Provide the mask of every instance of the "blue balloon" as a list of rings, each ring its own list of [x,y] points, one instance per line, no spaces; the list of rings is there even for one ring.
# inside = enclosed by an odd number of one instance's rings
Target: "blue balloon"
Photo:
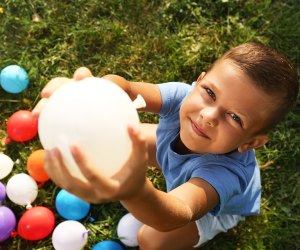
[[[56,199],[56,208],[58,213],[64,218],[68,220],[80,220],[84,218],[89,213],[90,209],[90,204],[84,201],[78,197],[70,193],[63,189],[57,194]]]
[[[17,65],[11,65],[6,67],[1,71],[0,78],[1,87],[6,91],[14,94],[19,93],[26,89],[29,83],[29,80],[27,72],[21,67]]]
[[[124,250],[123,246],[117,242],[115,241],[110,240],[106,240],[101,242],[100,242],[93,246],[92,250]]]

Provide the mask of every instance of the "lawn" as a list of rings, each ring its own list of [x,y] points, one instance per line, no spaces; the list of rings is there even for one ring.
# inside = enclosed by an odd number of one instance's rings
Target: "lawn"
[[[10,94],[0,89],[0,147],[3,152],[19,163],[15,165],[12,173],[0,182],[6,183],[13,174],[27,172],[26,163],[29,156],[34,150],[41,148],[38,137],[25,143],[12,142],[6,146],[6,122],[13,113],[19,110],[32,110],[40,98],[39,94],[45,84],[52,78],[58,76],[71,76],[75,69],[81,66],[88,66],[96,76],[100,76],[110,73],[121,75],[130,80],[157,83],[171,81],[193,82],[201,72],[206,70],[213,61],[230,47],[249,41],[259,41],[276,48],[285,53],[296,66],[300,74],[300,2],[296,0],[277,1],[265,0],[213,0],[203,1],[181,0],[134,0],[130,1],[112,0],[67,1],[41,0],[5,0],[0,3],[0,70],[11,64],[18,64],[27,70],[30,80],[28,88],[20,94]],[[218,236],[202,249],[300,249],[300,185],[299,178],[300,156],[300,98],[292,113],[270,134],[271,140],[267,145],[256,152],[262,168],[263,193],[260,216],[249,218],[234,229]],[[86,249],[90,249],[98,242],[105,239],[117,239],[116,226],[126,211],[118,202],[100,205],[93,205],[89,216],[81,221],[91,232]],[[51,235],[40,241],[34,242],[23,240],[18,236],[0,243],[0,249],[52,249]],[[56,213],[54,201],[59,189],[49,180],[38,192],[38,197],[33,204],[48,207],[56,214],[56,224],[64,220]],[[159,172],[149,169],[149,177],[157,187],[164,189],[163,178]],[[25,208],[6,200],[4,204],[12,209],[18,218],[25,212]],[[142,121],[156,123],[158,118],[149,114],[139,114]]]

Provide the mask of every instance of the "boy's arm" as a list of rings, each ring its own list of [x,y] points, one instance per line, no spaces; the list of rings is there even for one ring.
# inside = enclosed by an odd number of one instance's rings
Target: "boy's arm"
[[[125,206],[137,219],[159,231],[169,231],[185,225],[190,222],[200,218],[217,205],[219,201],[219,197],[215,189],[207,182],[199,178],[194,178],[168,193],[155,189],[150,181],[148,179],[142,189],[135,196],[122,200],[122,202]]]
[[[161,102],[161,97],[160,92],[158,88],[155,84],[140,82],[129,82],[124,78],[120,76],[116,75],[107,75],[101,78],[109,80],[120,86],[130,97],[134,101],[139,93],[143,97],[146,102],[147,107],[143,109],[140,109],[140,111],[146,111],[156,113],[160,112]],[[91,72],[88,68],[82,67],[76,70],[74,74],[72,79],[64,77],[56,77],[49,81],[43,89],[41,93],[42,98],[33,109],[33,115],[38,117],[43,107],[47,100],[55,91],[63,85],[73,80],[78,81],[83,79],[87,77],[93,77]]]
[[[139,93],[144,99],[146,103],[146,107],[138,111],[143,111],[155,113],[159,113],[162,103],[161,95],[159,89],[155,84],[143,82],[131,82],[120,76],[116,75],[107,75],[101,78],[103,78],[109,80],[113,82],[122,88],[129,96],[132,100],[136,99],[136,98]]]
[[[59,151],[55,148],[46,152],[45,159],[45,169],[52,180],[59,186],[64,189],[88,202],[95,203],[100,203],[117,200],[121,200],[127,209],[138,219],[142,222],[160,231],[168,231],[182,226],[201,217],[218,204],[219,200],[218,194],[212,186],[200,178],[194,178],[185,183],[168,193],[156,189],[146,177],[147,165],[148,158],[146,138],[137,127],[128,129],[133,145],[132,152],[129,159],[118,173],[109,178],[102,174],[86,157],[79,145],[72,145],[71,151],[76,162],[87,181],[82,181],[72,176],[69,170],[66,166]]]

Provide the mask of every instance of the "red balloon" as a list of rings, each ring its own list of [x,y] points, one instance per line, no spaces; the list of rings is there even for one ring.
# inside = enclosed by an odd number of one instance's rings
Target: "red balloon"
[[[40,240],[46,237],[53,231],[55,224],[55,217],[53,213],[50,209],[40,206],[36,206],[38,207],[33,207],[26,211],[22,216],[19,221],[17,229],[19,235],[24,239],[33,241]]]
[[[38,122],[37,118],[33,116],[31,112],[27,110],[22,110],[15,112],[9,119],[7,125],[7,133],[10,139],[11,139],[18,142],[22,142],[30,140],[37,135],[38,131]]]

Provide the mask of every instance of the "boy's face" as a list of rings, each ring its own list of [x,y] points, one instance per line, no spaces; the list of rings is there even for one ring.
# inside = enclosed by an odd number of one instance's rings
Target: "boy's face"
[[[181,141],[188,151],[194,153],[208,153],[223,154],[237,149],[241,152],[264,145],[268,140],[267,135],[257,135],[257,132],[263,127],[263,123],[272,111],[272,97],[266,94],[255,86],[250,78],[237,67],[234,63],[229,60],[221,60],[206,74],[202,72],[194,88],[184,101],[180,110],[180,137]]]

